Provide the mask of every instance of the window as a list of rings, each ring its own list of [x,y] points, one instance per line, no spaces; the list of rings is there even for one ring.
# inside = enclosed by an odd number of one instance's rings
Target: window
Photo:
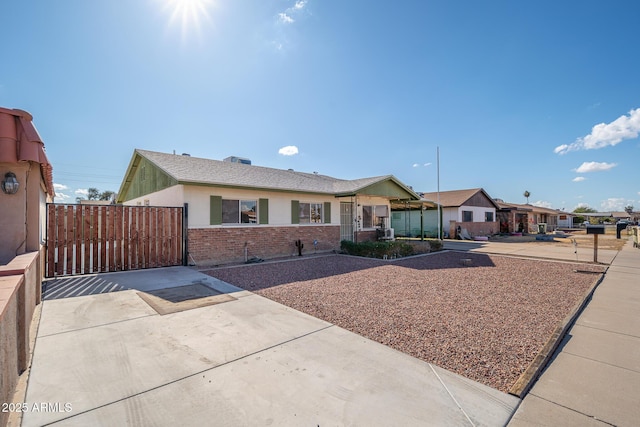
[[[249,200],[227,199],[222,200],[222,196],[210,195],[210,225],[233,224],[269,224],[269,206],[268,199]]]
[[[383,227],[387,226],[385,219],[388,218],[388,205],[363,205],[362,224],[362,228],[368,228]]]
[[[318,223],[323,223],[323,214],[322,216],[323,204],[321,203],[299,203],[299,224]]]
[[[462,222],[473,222],[473,212],[471,211],[462,211]]]
[[[245,224],[257,224],[257,204],[256,200],[244,200],[222,199],[222,223],[231,224],[236,224],[240,223]]]
[[[493,212],[491,212],[487,211],[486,213],[485,211],[485,221],[488,222],[493,222],[494,220],[494,216]]]

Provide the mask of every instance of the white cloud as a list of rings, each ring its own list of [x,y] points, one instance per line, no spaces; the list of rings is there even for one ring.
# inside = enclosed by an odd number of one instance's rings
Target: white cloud
[[[550,202],[546,201],[537,201],[531,204],[534,206],[548,208],[552,209],[552,205]]]
[[[53,186],[55,191],[60,190],[67,190],[68,188],[68,186],[62,184],[54,183]]]
[[[290,16],[287,13],[283,12],[284,13],[279,13],[278,16],[279,21],[286,24],[290,24],[296,21]]]
[[[640,108],[630,111],[628,115],[623,115],[610,123],[601,123],[594,126],[590,134],[578,139],[571,144],[564,144],[557,147],[553,150],[557,154],[565,154],[571,151],[598,149],[610,146],[614,146],[624,140],[637,138],[640,132]]]
[[[583,162],[582,165],[575,169],[575,172],[580,173],[585,173],[610,170],[618,165],[614,163],[598,162]]]
[[[280,148],[278,152],[281,155],[288,156],[292,156],[298,154],[298,148],[295,146],[286,146],[281,148]]]
[[[278,53],[285,54],[291,48],[297,45],[295,35],[289,28],[293,28],[298,25],[307,17],[311,15],[308,9],[308,0],[296,0],[293,4],[275,15],[275,34],[271,39],[270,44]],[[291,0],[287,2],[291,5]]]
[[[600,207],[601,205],[601,211],[623,211],[624,207],[628,205],[628,201],[623,198],[609,198],[602,201]]]
[[[576,182],[581,182],[585,180],[586,180],[586,178],[581,176],[579,176],[575,178],[571,181]]]
[[[55,193],[55,198],[64,201],[72,198],[71,197],[71,196],[57,191]],[[54,185],[55,187],[55,184]]]
[[[425,163],[424,166],[427,167],[431,165],[432,164],[430,161],[429,163]]]
[[[74,193],[78,196],[85,196],[85,198],[88,194],[88,189],[76,189]]]
[[[420,166],[420,164],[416,163],[415,163],[411,166],[414,168],[416,168]]]
[[[294,23],[299,16],[304,13],[304,10],[308,4],[308,0],[297,0],[294,5],[277,14],[278,22],[285,24],[290,24]]]

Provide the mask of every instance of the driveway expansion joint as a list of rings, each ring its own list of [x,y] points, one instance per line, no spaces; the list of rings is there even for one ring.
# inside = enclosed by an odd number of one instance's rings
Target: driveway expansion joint
[[[548,403],[562,408],[578,414],[591,419],[613,427],[617,427],[617,425],[608,422],[593,415],[590,415],[572,408],[547,399],[541,396],[534,393],[530,393],[531,395],[543,400]]]
[[[144,315],[136,317],[115,321],[106,323],[98,324],[86,327],[80,328],[64,331],[53,333],[45,335],[39,335],[38,338],[45,338],[64,334],[96,328],[111,325],[122,323],[126,322],[145,318],[155,316],[160,316],[156,313],[151,313],[153,314]]]

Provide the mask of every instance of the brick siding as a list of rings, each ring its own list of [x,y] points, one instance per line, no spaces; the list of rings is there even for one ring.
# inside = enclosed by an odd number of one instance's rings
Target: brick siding
[[[298,250],[294,243],[300,238],[304,246],[302,253],[307,254],[315,252],[326,252],[340,249],[340,225],[330,226],[305,226],[271,227],[240,227],[196,228],[188,230],[188,240],[189,262],[194,261],[199,265],[215,265],[238,262],[243,262],[245,258],[245,244],[247,249],[247,256],[267,259],[298,254]],[[314,239],[318,241],[317,248],[313,244]]]

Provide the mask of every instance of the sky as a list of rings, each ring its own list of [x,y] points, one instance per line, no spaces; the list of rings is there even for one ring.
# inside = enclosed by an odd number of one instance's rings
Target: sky
[[[526,203],[524,191],[530,192],[529,203],[569,211],[584,205],[599,211],[619,211],[630,205],[640,210],[639,162],[640,158],[640,56],[638,51],[640,4],[637,0],[602,1],[422,0],[373,1],[369,0],[25,0],[4,3],[0,15],[3,56],[0,68],[0,107],[30,111],[53,167],[57,202],[73,202],[90,187],[117,192],[135,148],[215,159],[237,156],[249,158],[255,165],[323,174],[344,179],[393,175],[419,193],[483,187],[491,197],[514,203]]]

